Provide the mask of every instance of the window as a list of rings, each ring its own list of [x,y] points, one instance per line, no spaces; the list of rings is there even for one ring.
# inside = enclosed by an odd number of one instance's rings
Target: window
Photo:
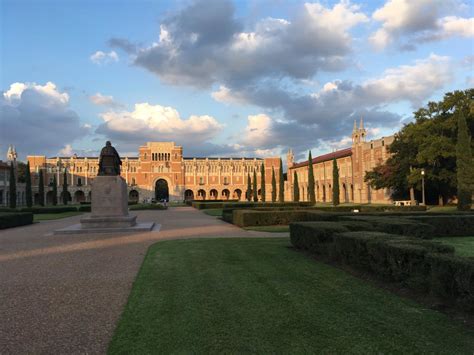
[[[199,178],[199,183],[200,185],[204,185],[204,178],[202,177]]]
[[[135,178],[132,178],[131,183],[132,186],[136,185],[136,181]]]
[[[82,186],[82,179],[80,178],[78,178],[77,182],[77,186]]]

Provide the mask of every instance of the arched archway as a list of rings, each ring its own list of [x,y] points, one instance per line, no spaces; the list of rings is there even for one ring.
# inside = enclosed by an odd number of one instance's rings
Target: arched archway
[[[71,202],[72,198],[71,199],[71,195],[69,191],[66,191],[67,201],[70,202]],[[63,203],[64,200],[63,195],[64,197],[64,192],[61,192],[60,199],[60,203]],[[38,194],[38,198],[39,200],[39,196]]]
[[[218,195],[218,191],[215,189],[211,189],[210,192],[210,199],[212,200],[216,200]]]
[[[193,200],[194,198],[194,192],[192,190],[188,189],[189,190],[185,190],[185,200]]]
[[[158,179],[155,184],[155,197],[156,201],[160,201],[164,200],[168,201],[169,199],[169,192],[168,183],[166,180],[162,179]]]
[[[322,198],[323,202],[326,202],[326,187],[323,183],[322,188]]]
[[[346,184],[347,183],[343,183],[343,190],[344,198],[344,202],[347,203],[349,202],[349,195],[348,190]]]
[[[202,189],[198,190],[198,199],[203,200],[207,199],[206,198],[206,191]]]
[[[46,204],[48,205],[52,205],[54,204],[53,191],[48,191],[46,194]]]
[[[139,192],[136,190],[131,190],[129,193],[129,202],[136,203],[138,203],[139,199]]]
[[[222,192],[222,199],[227,200],[229,199],[230,195],[230,191],[228,189],[224,189]]]
[[[74,193],[74,201],[77,203],[84,202],[85,200],[85,195],[83,191],[79,190]]]
[[[242,195],[242,191],[240,189],[236,189],[235,191],[234,189],[233,198],[239,200],[240,200]]]

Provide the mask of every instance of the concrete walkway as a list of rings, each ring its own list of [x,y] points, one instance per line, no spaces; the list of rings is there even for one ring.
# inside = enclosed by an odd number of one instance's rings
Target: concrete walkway
[[[51,235],[52,231],[78,222],[82,216],[78,216],[0,231],[0,354],[77,353],[105,353],[119,317],[127,300],[133,282],[149,246],[159,240],[208,237],[251,237],[284,236],[279,233],[267,233],[246,231],[188,207],[159,211],[137,211],[139,221],[154,221],[160,225],[162,230],[137,234]]]

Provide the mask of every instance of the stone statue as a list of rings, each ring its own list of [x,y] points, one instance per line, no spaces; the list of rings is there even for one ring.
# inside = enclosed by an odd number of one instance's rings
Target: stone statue
[[[112,146],[110,141],[107,141],[105,147],[101,151],[99,161],[99,167],[98,176],[115,176],[120,175],[120,165],[122,165],[122,162],[118,153],[114,147]]]

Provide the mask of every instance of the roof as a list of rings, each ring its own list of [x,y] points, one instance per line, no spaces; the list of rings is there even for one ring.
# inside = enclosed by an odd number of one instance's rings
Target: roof
[[[314,164],[332,160],[335,158],[337,159],[349,156],[353,155],[352,154],[352,148],[348,148],[340,150],[334,152],[318,156],[312,159],[312,163]],[[308,160],[306,161],[294,164],[290,169],[298,168],[300,167],[307,166],[308,164]]]
[[[182,159],[187,160],[194,160],[192,159],[201,160],[207,160],[205,159],[212,160],[243,160],[241,159],[248,160],[255,160],[259,161],[263,160],[262,158],[258,158],[240,157],[185,157]]]

